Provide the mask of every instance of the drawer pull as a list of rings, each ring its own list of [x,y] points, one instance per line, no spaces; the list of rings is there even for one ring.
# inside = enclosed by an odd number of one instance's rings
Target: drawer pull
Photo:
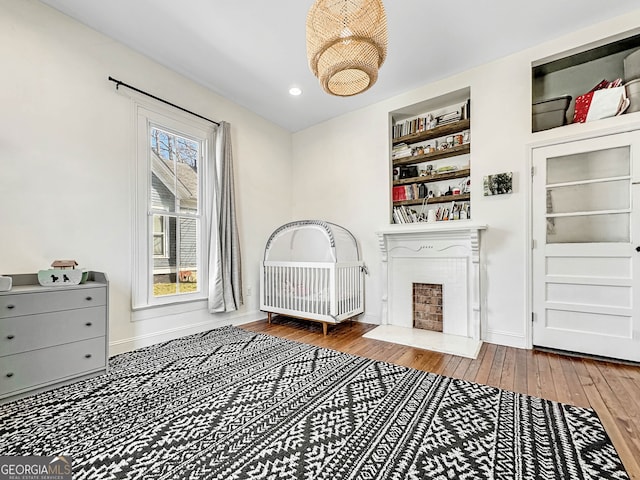
[[[91,301],[92,299],[92,297],[91,296],[87,296],[86,299],[87,301]]]
[[[92,357],[92,354],[88,354],[90,353],[86,354],[85,353],[85,358],[87,358],[87,359]]]
[[[8,334],[6,338],[9,340],[10,340],[14,339],[14,335],[10,334],[9,336]]]
[[[6,377],[9,378],[13,377],[14,374],[11,372],[10,372],[6,374]]]
[[[7,305],[7,309],[14,309],[15,307],[16,306],[12,304],[8,304],[10,305]]]
[[[92,326],[92,322],[87,322],[84,324],[88,327]]]

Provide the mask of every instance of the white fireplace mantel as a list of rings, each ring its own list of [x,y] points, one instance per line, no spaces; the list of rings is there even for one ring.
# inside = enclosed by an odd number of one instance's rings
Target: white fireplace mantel
[[[483,295],[481,278],[482,274],[480,244],[480,234],[487,226],[468,221],[453,221],[428,224],[415,224],[393,225],[377,232],[382,258],[383,295],[382,300],[382,325],[394,325],[400,327],[413,327],[411,289],[412,283],[438,283],[443,285],[443,334],[468,338],[480,342],[481,332]]]

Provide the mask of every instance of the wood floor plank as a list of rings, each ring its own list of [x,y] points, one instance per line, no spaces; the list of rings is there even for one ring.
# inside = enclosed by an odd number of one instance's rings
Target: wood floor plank
[[[560,401],[594,409],[597,413],[632,479],[640,480],[640,367],[564,356],[546,352],[525,350],[485,343],[475,360],[363,338],[364,334],[376,326],[356,322],[340,324],[329,328],[328,335],[324,336],[320,325],[300,320],[291,321],[277,318],[271,326],[264,320],[241,326],[247,330],[265,333],[375,359],[489,385],[505,388],[555,401]]]
[[[472,359],[468,358],[464,357],[466,358],[461,358],[460,362],[455,370],[452,375],[453,377],[461,379],[465,379],[464,378],[469,367],[472,361]]]
[[[581,384],[574,366],[576,359],[568,357],[562,356],[559,358],[566,382],[566,385],[561,385],[559,380],[555,380],[554,383],[561,386],[562,388],[566,388],[569,396],[569,400],[567,403],[583,407],[589,407],[589,402],[587,397]]]
[[[489,374],[487,378],[487,384],[491,386],[499,387],[504,366],[504,362],[506,351],[506,347],[502,346],[497,346],[495,354],[492,363],[491,369]]]
[[[474,382],[483,363],[485,356],[487,352],[487,345],[488,344],[484,343],[481,348],[476,359],[473,359],[470,363],[463,377],[460,377],[465,380]]]
[[[496,351],[497,345],[493,344],[487,344],[485,343],[483,347],[485,349],[485,353],[482,360],[482,364],[480,366],[476,375],[475,379],[471,379],[478,383],[485,384],[489,384],[488,381]]]
[[[567,383],[565,375],[561,365],[560,356],[556,354],[550,354],[548,357],[549,367],[552,374],[552,379],[556,395],[556,401],[564,403],[571,403],[571,396],[566,387]]]
[[[554,382],[551,371],[549,360],[549,356],[554,354],[537,354],[538,368],[538,374],[539,376],[541,397],[552,400],[557,401],[557,396]]]
[[[526,359],[527,355],[527,351],[522,349],[515,349],[515,367],[513,388],[515,392],[526,394],[528,393],[528,375]]]
[[[528,349],[526,358],[527,374],[527,393],[534,396],[538,397],[542,397],[542,390],[541,388],[539,371],[538,367],[537,352]]]

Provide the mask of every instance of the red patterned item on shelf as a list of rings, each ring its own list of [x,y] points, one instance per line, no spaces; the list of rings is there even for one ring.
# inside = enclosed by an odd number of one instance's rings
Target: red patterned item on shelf
[[[622,80],[618,79],[612,82],[608,82],[604,80],[597,85],[589,92],[576,98],[573,123],[583,123],[589,121],[616,116],[624,112],[628,106],[629,102],[626,96],[625,87],[619,86]]]

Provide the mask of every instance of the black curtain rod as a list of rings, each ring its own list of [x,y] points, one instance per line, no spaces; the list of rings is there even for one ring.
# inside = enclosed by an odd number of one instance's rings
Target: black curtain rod
[[[201,115],[186,109],[168,101],[149,93],[127,84],[110,76],[109,75],[108,80],[116,83],[116,90],[121,86],[123,86],[146,96],[175,108],[192,115],[219,126],[220,123],[205,117]]]

